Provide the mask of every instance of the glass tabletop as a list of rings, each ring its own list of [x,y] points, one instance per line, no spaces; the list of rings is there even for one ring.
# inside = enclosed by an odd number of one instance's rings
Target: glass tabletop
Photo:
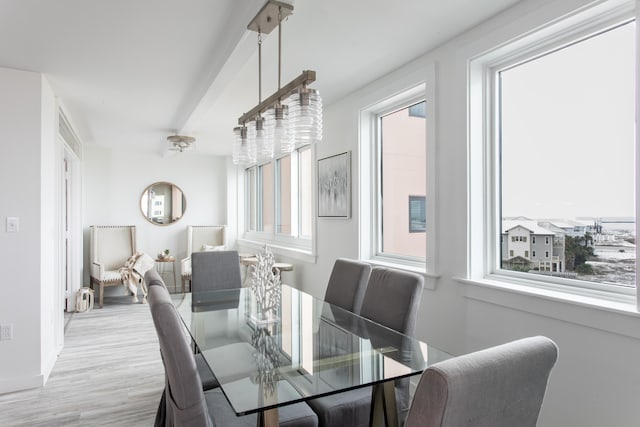
[[[320,300],[287,285],[283,285],[275,314],[267,318],[258,314],[255,297],[249,288],[172,295],[174,303],[193,339],[220,384],[221,388],[237,415],[248,414],[305,400],[421,373],[428,365],[453,357],[431,346]]]

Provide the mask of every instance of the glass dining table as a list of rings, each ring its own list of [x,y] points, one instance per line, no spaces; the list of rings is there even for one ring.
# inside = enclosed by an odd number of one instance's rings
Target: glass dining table
[[[372,386],[372,410],[371,425],[398,425],[394,380],[422,373],[429,365],[453,357],[448,354],[414,338],[404,335],[286,285],[282,285],[275,311],[268,318],[260,313],[251,288],[173,294],[172,299],[195,345],[195,350],[201,352],[237,416],[258,413],[258,425],[269,426],[278,425],[278,407],[363,387]]]

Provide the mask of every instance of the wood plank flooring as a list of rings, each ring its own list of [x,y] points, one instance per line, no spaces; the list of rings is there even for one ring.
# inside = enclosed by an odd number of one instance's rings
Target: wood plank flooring
[[[95,308],[89,312],[68,315],[65,330],[65,345],[44,388],[17,392],[0,395],[0,426],[6,427],[63,426],[152,426],[164,384],[164,370],[160,357],[158,342],[148,304],[133,304],[130,296],[117,297],[105,297],[104,309]]]

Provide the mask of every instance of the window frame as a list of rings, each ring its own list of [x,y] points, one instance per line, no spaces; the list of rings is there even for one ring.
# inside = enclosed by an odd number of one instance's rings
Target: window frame
[[[373,139],[370,143],[374,145],[375,159],[373,174],[374,190],[372,194],[373,198],[374,226],[371,251],[373,258],[385,262],[415,266],[421,266],[426,262],[426,258],[407,256],[385,253],[382,249],[383,230],[382,229],[382,171],[382,118],[386,116],[420,103],[427,101],[424,94],[417,94],[409,93],[406,97],[398,99],[397,102],[390,103],[376,110],[374,117],[376,131]]]
[[[270,161],[251,165],[242,169],[242,175],[244,179],[244,192],[242,196],[244,204],[244,214],[243,229],[241,235],[240,244],[245,244],[255,247],[261,247],[266,244],[276,253],[280,253],[284,255],[295,256],[308,260],[308,256],[315,257],[315,222],[312,216],[311,236],[301,236],[300,233],[302,209],[300,207],[301,200],[299,191],[301,176],[299,169],[300,164],[298,160],[301,151],[311,150],[311,179],[313,184],[314,164],[313,160],[315,153],[312,143],[296,147],[292,152],[276,156]],[[291,155],[291,222],[292,234],[286,234],[279,232],[281,190],[279,186],[280,182],[280,159]],[[273,230],[267,232],[259,230],[261,222],[261,200],[263,196],[261,190],[259,169],[266,164],[271,164],[273,169],[272,179],[273,183]],[[255,170],[253,176],[256,193],[253,200],[251,193],[250,170]],[[251,218],[252,210],[255,210],[256,225],[255,230],[251,229]],[[311,212],[315,212],[312,199]],[[294,234],[294,224],[296,229]]]
[[[637,290],[640,277],[640,257],[636,256],[636,287],[633,288],[580,280],[539,275],[498,269],[501,250],[499,234],[501,223],[499,206],[500,183],[499,115],[497,110],[499,95],[498,77],[500,71],[547,54],[619,25],[626,21],[636,19],[636,63],[639,59],[638,24],[635,8],[637,1],[628,1],[622,4],[598,4],[586,10],[579,10],[559,22],[554,22],[468,60],[469,81],[468,150],[469,155],[468,196],[469,209],[468,216],[469,244],[467,249],[468,269],[468,278],[479,283],[485,282],[509,288],[515,285],[557,291],[571,299],[575,295],[616,302],[631,303],[640,308],[640,294]],[[637,155],[635,161],[637,184],[639,172],[639,135],[636,131],[635,147]],[[640,186],[636,185],[636,219],[640,217],[638,213],[638,191]],[[639,116],[638,101],[636,96],[636,124]],[[636,94],[640,91],[636,77]]]
[[[434,62],[429,62],[415,80],[411,81],[398,82],[377,92],[379,95],[360,110],[359,125],[359,209],[360,231],[359,258],[371,264],[401,269],[418,273],[425,277],[425,288],[435,289],[438,276],[437,268],[438,258],[436,247],[438,240],[437,222],[438,189],[435,184],[438,171],[436,147],[437,143],[436,118],[434,107],[437,103],[436,80],[436,70]],[[426,260],[413,260],[398,256],[382,256],[377,254],[379,206],[378,190],[380,186],[377,170],[380,154],[376,140],[379,134],[379,116],[411,105],[426,100],[426,174]]]

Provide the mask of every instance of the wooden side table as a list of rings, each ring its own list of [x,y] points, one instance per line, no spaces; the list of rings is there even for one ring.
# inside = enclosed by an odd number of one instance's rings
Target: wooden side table
[[[177,292],[177,280],[175,263],[176,259],[175,257],[169,256],[171,257],[159,258],[155,260],[158,273],[162,276],[170,272],[165,271],[167,265],[171,265],[172,273],[174,280],[173,286],[174,288],[174,292]]]

